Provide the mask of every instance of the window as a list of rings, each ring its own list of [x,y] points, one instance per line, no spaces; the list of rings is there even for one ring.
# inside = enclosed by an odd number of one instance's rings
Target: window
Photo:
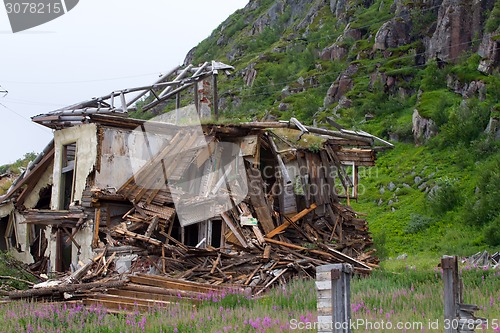
[[[16,214],[12,213],[8,216],[8,220],[5,234],[5,238],[6,246],[7,250],[15,249],[20,250],[20,246],[17,239],[17,231],[15,217],[15,215]]]
[[[74,185],[74,178],[76,166],[76,143],[71,143],[63,146],[62,153],[61,177],[60,194],[60,209],[68,210],[71,203],[73,199]]]

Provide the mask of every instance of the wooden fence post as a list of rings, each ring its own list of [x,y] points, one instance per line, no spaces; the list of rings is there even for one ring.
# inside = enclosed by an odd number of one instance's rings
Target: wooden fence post
[[[458,333],[458,317],[457,304],[461,302],[461,295],[460,280],[458,274],[458,264],[457,257],[447,256],[443,256],[441,260],[441,264],[443,271],[444,295],[444,325],[445,333]]]
[[[473,333],[476,326],[480,325],[487,320],[483,318],[478,318],[474,316],[474,311],[480,310],[477,305],[465,304],[463,302],[463,283],[458,268],[458,258],[455,256],[443,256],[441,260],[441,266],[443,270],[444,294],[444,333]]]
[[[318,300],[318,333],[351,333],[350,327],[351,313],[350,288],[350,281],[353,270],[352,266],[348,264],[333,264],[329,265],[318,266],[316,272],[316,285]]]

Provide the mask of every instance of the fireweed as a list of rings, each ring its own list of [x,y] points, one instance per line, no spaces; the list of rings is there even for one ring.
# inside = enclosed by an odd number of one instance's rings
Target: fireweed
[[[124,314],[111,314],[101,306],[85,306],[69,303],[59,304],[24,302],[14,302],[5,304],[0,307],[0,315],[4,324],[0,331],[7,333],[64,333],[69,332],[130,333],[134,332],[169,333],[211,332],[216,333],[239,332],[247,333],[298,332],[291,323],[302,323],[302,327],[310,327],[316,320],[316,294],[313,280],[295,280],[284,286],[276,287],[260,298],[252,298],[248,295],[233,290],[222,294],[211,293],[200,297],[199,302],[195,307],[181,302],[160,308],[155,308],[147,313],[140,313],[134,309],[124,309]],[[353,321],[362,319],[369,322],[412,323],[419,322],[423,324],[421,329],[380,330],[358,327],[357,332],[443,332],[442,273],[440,268],[421,270],[410,265],[394,271],[381,269],[374,272],[370,277],[362,278],[354,277],[352,283],[351,311]],[[475,330],[479,332],[500,332],[500,328],[493,326],[494,319],[500,319],[500,292],[498,288],[500,277],[500,271],[488,268],[463,266],[461,270],[465,287],[465,302],[478,305],[481,309],[475,314],[490,319],[490,325]],[[440,324],[439,331],[428,327],[429,322],[437,320]],[[301,330],[305,332],[315,332],[315,330]]]

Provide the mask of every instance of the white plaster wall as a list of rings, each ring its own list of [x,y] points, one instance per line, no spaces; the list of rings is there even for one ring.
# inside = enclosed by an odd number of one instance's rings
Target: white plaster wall
[[[93,259],[94,255],[92,248],[93,232],[92,224],[93,226],[93,220],[88,220],[74,237],[75,241],[81,246],[80,253],[78,255],[78,250],[74,244],[72,248],[72,262],[76,269],[80,266],[77,266],[80,261],[86,263],[88,259]]]
[[[17,240],[21,248],[19,253],[16,249],[12,249],[10,252],[16,259],[28,264],[30,264],[34,262],[33,258],[29,251],[28,230],[28,224],[20,224],[26,220],[19,212],[14,212],[15,220],[14,228],[16,228]]]
[[[47,248],[49,260],[48,265],[48,271],[51,272],[55,272],[55,268],[57,247],[56,234],[52,232],[52,226],[49,226],[46,231],[46,235],[48,239],[48,246]]]
[[[24,205],[27,209],[31,209],[35,207],[40,199],[39,194],[40,194],[40,190],[48,186],[48,185],[53,183],[53,165],[50,165],[45,171],[38,181],[36,185],[29,195],[27,197],[24,203]]]
[[[54,185],[52,189],[52,201],[51,205],[53,210],[61,209],[60,204],[60,184],[61,170],[63,146],[69,144],[76,142],[77,148],[76,167],[74,197],[73,201],[81,201],[82,194],[85,188],[87,177],[94,169],[97,157],[97,146],[98,142],[97,135],[97,128],[96,124],[84,124],[82,125],[68,128],[56,131],[54,135],[55,153],[53,175]]]
[[[101,163],[100,172],[96,173],[95,186],[102,189],[111,188],[119,189],[135,172],[149,160],[149,151],[144,138],[144,133],[140,130],[129,130],[104,127],[103,141],[101,144]],[[171,135],[165,135],[147,132],[147,140],[154,157],[171,137]]]
[[[8,204],[0,206],[0,218],[6,217],[7,216],[11,213],[14,208],[14,205],[11,203]]]
[[[29,241],[29,236],[30,225],[23,223],[25,220],[24,216],[17,212],[15,213],[16,219],[16,224],[18,239],[19,245],[20,243],[22,254],[15,250],[11,251],[14,256],[18,259],[26,263],[33,263],[34,261],[32,255],[30,254]],[[31,209],[35,207],[39,200],[39,193],[41,189],[52,183],[52,177],[53,167],[51,166],[45,170],[45,171],[38,181],[35,187],[27,197],[25,201],[24,205],[27,209]]]
[[[78,126],[59,130],[54,133],[55,157],[54,156],[53,179],[51,209],[56,210],[62,209],[60,195],[61,173],[63,146],[69,144],[76,142],[77,149],[76,162],[76,168],[73,201],[80,201],[87,182],[87,178],[94,169],[97,158],[97,151],[98,141],[96,124],[85,124]],[[72,246],[72,263],[76,268],[79,261],[94,257],[90,243],[92,240],[91,220],[86,222],[83,228],[75,235],[75,239],[81,246],[81,254],[78,256],[78,250],[74,244]],[[46,232],[49,242],[48,246],[49,256],[49,271],[55,271],[56,255],[56,235],[52,233],[51,227],[49,227]]]

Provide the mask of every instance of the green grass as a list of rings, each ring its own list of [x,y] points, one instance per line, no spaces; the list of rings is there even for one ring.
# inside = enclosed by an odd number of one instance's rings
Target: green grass
[[[9,333],[30,332],[34,333],[77,332],[89,333],[100,332],[118,333],[145,332],[157,333],[162,332],[260,332],[316,332],[311,329],[293,329],[300,327],[306,328],[316,321],[317,312],[316,307],[317,302],[314,281],[299,279],[271,290],[262,297],[254,299],[242,294],[210,295],[196,308],[178,304],[163,308],[159,308],[143,314],[130,309],[128,314],[116,315],[108,314],[103,307],[85,307],[73,304],[50,304],[26,302],[14,302],[0,306],[0,317],[4,323],[2,332]],[[366,329],[366,325],[390,321],[394,325],[400,322],[415,326],[420,323],[424,328],[409,329],[405,332],[435,332],[443,330],[443,286],[438,256],[410,256],[405,260],[383,260],[381,267],[368,277],[354,277],[351,284],[351,305],[353,321],[365,323],[354,332],[391,332],[395,330]],[[476,304],[481,308],[477,315],[490,319],[490,325],[500,318],[500,294],[497,287],[500,270],[477,268],[460,265],[465,288],[464,297],[465,303]],[[429,329],[430,322],[439,322],[440,329]],[[477,332],[497,332],[491,326],[487,329],[478,329]]]
[[[475,216],[479,216],[479,212],[472,210],[469,205],[477,202],[476,207],[484,207],[484,226],[495,219],[496,210],[496,190],[489,186],[491,177],[496,177],[497,154],[480,158],[470,157],[475,155],[472,148],[461,148],[445,150],[431,149],[427,146],[416,147],[410,143],[398,143],[394,149],[379,155],[375,168],[360,169],[360,197],[357,203],[352,203],[355,210],[368,213],[367,219],[380,257],[394,257],[404,253],[412,254],[425,253],[433,255],[446,252],[451,254],[468,255],[484,249],[492,251],[500,249],[498,245],[492,246],[485,243],[483,229],[473,224],[467,213],[474,212]],[[442,189],[444,195],[428,195],[432,188],[439,193],[438,189]],[[477,189],[480,184],[485,189],[479,193]],[[450,190],[445,186],[448,182],[452,184]]]
[[[0,281],[1,290],[9,291],[14,290],[18,290],[27,289],[29,286],[29,284],[23,281],[28,281],[33,283],[37,282],[34,276],[28,273],[22,269],[20,269],[22,264],[17,261],[8,253],[4,252],[0,252],[0,276],[5,277],[12,277],[15,279],[2,278]]]

